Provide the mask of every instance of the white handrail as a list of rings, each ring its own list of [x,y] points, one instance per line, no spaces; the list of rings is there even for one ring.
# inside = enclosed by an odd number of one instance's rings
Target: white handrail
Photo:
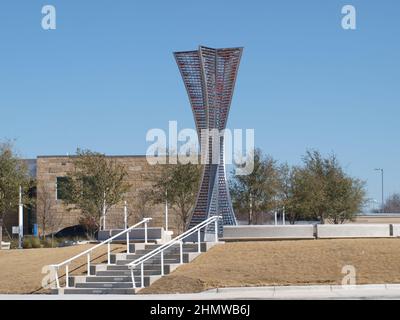
[[[164,255],[164,251],[177,243],[181,244],[180,245],[180,264],[183,264],[183,249],[182,240],[198,231],[198,240],[197,238],[198,246],[198,252],[201,253],[201,242],[200,231],[211,223],[215,222],[215,242],[218,242],[218,220],[222,218],[221,216],[212,216],[194,227],[178,236],[161,246],[155,249],[141,257],[135,260],[128,264],[128,266],[131,270],[132,283],[134,288],[136,288],[136,285],[134,277],[134,268],[141,264],[141,287],[144,288],[144,262],[152,258],[158,254],[161,254],[161,275],[164,275],[164,265],[163,261]]]
[[[111,264],[110,258],[111,248],[111,243],[113,240],[126,233],[126,239],[127,253],[129,253],[129,232],[140,225],[145,224],[145,243],[147,243],[147,224],[153,218],[144,218],[143,220],[132,226],[109,238],[91,248],[88,249],[58,264],[53,264],[49,266],[55,269],[56,276],[56,280],[57,288],[60,288],[58,273],[59,268],[65,265],[66,273],[66,288],[70,287],[69,286],[69,278],[68,280],[69,272],[69,264],[73,261],[87,254],[87,274],[90,275],[90,256],[91,252],[100,247],[106,244],[108,245],[107,252],[108,264]]]

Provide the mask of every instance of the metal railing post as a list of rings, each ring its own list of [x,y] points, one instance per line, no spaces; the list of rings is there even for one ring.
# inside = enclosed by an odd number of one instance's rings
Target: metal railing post
[[[90,259],[91,261],[90,253],[88,253],[87,256],[87,275],[89,276],[91,275],[90,268]]]
[[[181,239],[180,244],[180,264],[183,264],[183,242]]]
[[[145,244],[147,244],[147,237],[148,239],[147,230],[147,220],[145,223]]]
[[[69,288],[69,265],[67,264],[65,268],[66,272],[66,288]]]
[[[164,276],[164,251],[161,251],[161,275]]]
[[[141,288],[144,288],[144,264],[142,261],[141,266]]]
[[[107,251],[108,259],[108,264],[111,264],[110,254],[111,248],[111,244],[112,243],[108,242],[108,247],[107,245],[108,249]]]
[[[126,235],[126,239],[127,253],[129,254],[130,253],[129,242],[129,232],[127,232]]]
[[[218,242],[218,217],[215,221],[215,242]]]
[[[58,267],[55,267],[55,277],[57,289],[60,289],[60,286],[58,274]]]
[[[201,237],[200,230],[202,229],[199,229],[198,232],[198,252],[201,253]]]
[[[131,276],[132,280],[133,288],[136,289],[136,284],[134,276],[134,270],[135,269],[131,268]]]

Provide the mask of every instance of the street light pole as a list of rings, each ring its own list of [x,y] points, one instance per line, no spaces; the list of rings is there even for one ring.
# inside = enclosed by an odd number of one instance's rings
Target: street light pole
[[[127,209],[127,201],[124,201],[124,229],[126,230],[128,227]]]
[[[168,192],[166,188],[165,195],[165,231],[168,231]]]
[[[380,171],[381,173],[381,204],[382,202],[381,213],[385,212],[384,211],[384,172],[383,168],[375,168],[375,171]]]
[[[19,231],[18,240],[18,248],[21,249],[22,249],[23,231],[23,211],[22,192],[22,186],[19,186],[19,220],[19,224],[18,233]]]
[[[106,230],[106,194],[104,190],[103,197],[103,206],[102,210],[103,222],[103,229],[101,230]]]

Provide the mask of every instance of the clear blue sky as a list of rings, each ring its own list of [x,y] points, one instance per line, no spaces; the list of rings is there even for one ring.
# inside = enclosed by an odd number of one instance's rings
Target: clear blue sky
[[[144,139],[149,128],[167,128],[168,120],[178,120],[179,128],[194,127],[194,122],[184,87],[172,55],[172,51],[196,49],[199,44],[215,47],[244,46],[244,51],[228,124],[232,128],[254,128],[257,146],[278,160],[297,164],[307,148],[315,148],[324,153],[335,152],[349,173],[366,181],[370,197],[380,200],[380,176],[373,168],[384,167],[386,195],[400,191],[399,105],[400,99],[400,4],[399,0],[339,1],[333,0],[227,1],[204,0],[200,1],[166,0],[154,1],[2,0],[0,6],[0,138],[15,138],[17,148],[24,157],[43,155],[73,153],[78,146],[110,154],[144,154],[149,144]],[[357,31],[346,31],[341,28],[341,7],[350,3],[357,8]],[[41,7],[48,3],[57,8],[57,30],[45,31],[41,28]]]

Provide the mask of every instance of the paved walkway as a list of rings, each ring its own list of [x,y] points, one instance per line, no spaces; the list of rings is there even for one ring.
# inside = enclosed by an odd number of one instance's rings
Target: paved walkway
[[[183,294],[138,295],[10,295],[0,295],[0,300],[12,300],[16,299],[27,300],[126,300],[227,300],[265,299],[269,300],[276,299],[304,299],[308,300],[321,299],[400,299],[400,284],[378,284],[376,285],[340,286],[335,285],[311,286],[295,286],[247,287],[229,288],[213,289],[201,293]]]

